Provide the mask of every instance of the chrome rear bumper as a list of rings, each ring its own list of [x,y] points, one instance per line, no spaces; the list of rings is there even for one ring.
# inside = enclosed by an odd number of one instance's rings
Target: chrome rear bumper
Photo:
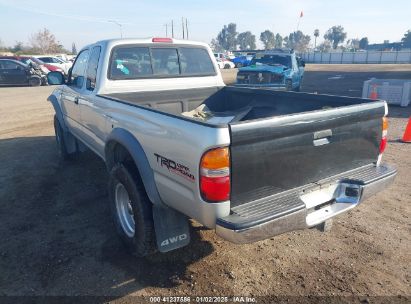
[[[238,208],[233,208],[233,214],[217,220],[216,229],[217,235],[234,243],[250,243],[287,232],[313,227],[337,215],[347,211],[355,207],[366,199],[387,187],[395,178],[397,172],[395,168],[385,165],[377,166],[370,165],[323,180],[313,185],[309,185],[280,194],[263,200],[248,203]],[[273,210],[278,213],[264,214],[263,210]],[[283,205],[286,208],[273,208],[272,204]]]

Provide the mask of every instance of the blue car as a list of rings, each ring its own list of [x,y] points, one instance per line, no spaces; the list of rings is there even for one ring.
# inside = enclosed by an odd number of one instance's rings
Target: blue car
[[[237,77],[236,86],[259,87],[267,87],[276,88],[282,90],[293,91],[300,91],[304,73],[305,62],[301,60],[297,60],[295,53],[291,50],[274,50],[261,53],[257,53],[250,63],[250,66],[240,68]]]
[[[247,66],[251,63],[253,56],[239,56],[231,60],[235,65],[235,67],[239,68]]]

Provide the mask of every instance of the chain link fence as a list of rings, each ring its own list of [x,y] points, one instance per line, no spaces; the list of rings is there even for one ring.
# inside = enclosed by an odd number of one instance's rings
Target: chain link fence
[[[381,51],[347,52],[309,52],[301,54],[302,59],[306,62],[309,63],[336,64],[392,64],[411,63],[411,50],[406,51]]]

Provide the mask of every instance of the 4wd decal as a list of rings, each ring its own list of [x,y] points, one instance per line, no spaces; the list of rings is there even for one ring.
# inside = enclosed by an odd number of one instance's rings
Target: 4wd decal
[[[193,182],[195,181],[195,178],[193,174],[191,174],[190,169],[187,167],[172,160],[160,155],[156,153],[153,154],[156,156],[157,162],[161,167],[167,167],[168,170],[181,176]]]

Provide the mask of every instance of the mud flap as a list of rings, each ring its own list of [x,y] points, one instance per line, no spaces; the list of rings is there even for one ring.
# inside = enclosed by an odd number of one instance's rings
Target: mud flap
[[[153,205],[153,215],[155,231],[156,237],[157,247],[160,252],[167,252],[179,248],[183,247],[189,244],[190,240],[190,235],[188,219],[186,216],[179,212],[165,206]]]

